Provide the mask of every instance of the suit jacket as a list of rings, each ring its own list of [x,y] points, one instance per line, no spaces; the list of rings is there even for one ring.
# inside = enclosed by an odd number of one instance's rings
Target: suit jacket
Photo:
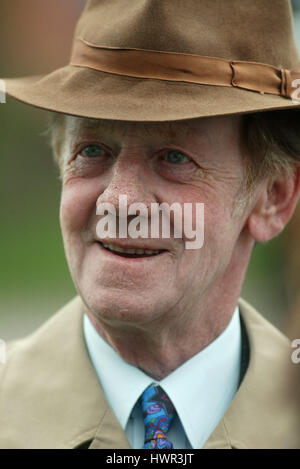
[[[83,334],[83,303],[77,296],[29,337],[9,343],[7,347],[7,362],[0,366],[0,449],[22,448],[27,449],[67,449],[78,448],[101,449],[125,449],[131,448],[125,434],[106,400],[88,355]],[[249,343],[249,362],[238,391],[222,419],[205,444],[204,449],[220,448],[224,449],[269,448],[300,448],[300,430],[299,391],[292,384],[291,378],[297,366],[291,362],[291,348],[289,340],[244,301],[240,299],[239,304],[243,324]]]

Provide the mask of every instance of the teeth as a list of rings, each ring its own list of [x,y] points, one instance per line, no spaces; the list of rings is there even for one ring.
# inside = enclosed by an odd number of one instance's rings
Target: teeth
[[[153,250],[133,249],[124,249],[113,245],[107,244],[102,243],[105,248],[110,250],[113,251],[124,253],[133,254],[144,255],[142,254],[150,255],[154,255],[159,253],[161,251],[157,250]]]

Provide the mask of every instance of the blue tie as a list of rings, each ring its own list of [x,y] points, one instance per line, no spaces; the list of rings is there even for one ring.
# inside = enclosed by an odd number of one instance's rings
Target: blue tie
[[[167,435],[168,430],[176,412],[172,402],[160,386],[152,384],[142,393],[142,406],[145,429],[145,441],[143,449],[172,449],[173,447],[172,443],[168,440]]]

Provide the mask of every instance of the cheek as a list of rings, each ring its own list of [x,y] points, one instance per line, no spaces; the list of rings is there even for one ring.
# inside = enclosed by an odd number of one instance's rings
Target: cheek
[[[232,217],[232,199],[224,194],[224,197],[203,197],[202,202],[204,204],[203,217],[200,221],[193,215],[193,230],[196,230],[198,241],[194,242],[194,246],[202,246],[198,249],[186,250],[187,259],[190,266],[198,266],[201,273],[209,277],[214,272],[223,271],[230,260],[240,229],[242,229],[241,221]],[[193,214],[197,211],[194,207]]]
[[[63,235],[69,235],[72,233],[78,233],[84,229],[88,224],[91,217],[96,214],[96,202],[99,195],[87,184],[81,184],[79,183],[63,186],[60,207],[60,221]]]
[[[233,223],[232,215],[233,205],[233,195],[230,191],[224,192],[206,187],[202,188],[194,187],[184,187],[182,191],[177,191],[175,194],[169,193],[168,202],[170,204],[176,202],[180,203],[183,216],[182,219],[183,226],[186,224],[194,230],[198,228],[202,225],[202,214],[203,216],[203,223],[205,232],[211,236],[215,233],[219,235],[219,237],[226,233]]]

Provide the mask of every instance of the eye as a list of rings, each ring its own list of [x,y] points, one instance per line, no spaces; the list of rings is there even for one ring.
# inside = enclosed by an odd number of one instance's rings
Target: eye
[[[188,162],[192,160],[186,155],[180,151],[176,150],[171,150],[165,153],[165,161],[169,162],[168,163],[180,165]]]
[[[104,149],[100,146],[95,144],[91,145],[88,145],[83,148],[79,153],[81,155],[88,158],[93,158],[103,156],[104,152],[105,153]]]

